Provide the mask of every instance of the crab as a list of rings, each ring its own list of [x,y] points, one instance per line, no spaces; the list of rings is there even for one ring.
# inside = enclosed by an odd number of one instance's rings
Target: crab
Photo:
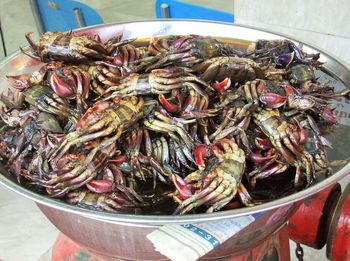
[[[110,99],[116,97],[125,97],[137,95],[162,94],[170,93],[172,90],[177,89],[184,87],[192,88],[202,96],[207,97],[206,92],[201,88],[211,88],[208,84],[197,77],[187,72],[186,68],[176,67],[168,67],[168,68],[152,70],[149,74],[143,74],[133,73],[127,77],[122,79],[119,84],[109,87],[105,92],[106,99]]]
[[[296,43],[286,39],[270,40],[260,39],[255,42],[250,44],[248,48],[248,52],[245,56],[253,59],[262,63],[274,63],[278,66],[282,68],[287,68],[294,63],[299,63],[311,65],[316,67],[322,64],[322,63],[318,61],[320,54],[318,53],[312,54],[308,54],[303,51],[302,44],[296,45]]]
[[[32,34],[28,32],[25,36],[32,49],[32,54],[27,54],[30,56],[43,62],[60,61],[75,63],[85,63],[97,60],[101,60],[106,58],[108,54],[106,47],[102,42],[98,41],[87,35],[78,35],[71,32],[67,33],[57,32],[47,32],[42,35],[37,43],[34,43],[30,36]]]
[[[152,116],[144,120],[143,123],[146,128],[155,132],[163,133],[171,137],[175,141],[179,144],[183,144],[191,151],[193,151],[195,145],[193,140],[184,127],[183,123],[177,121],[161,113],[156,111]]]
[[[177,175],[173,175],[173,181],[178,193],[175,198],[179,205],[174,214],[184,214],[193,210],[202,205],[209,205],[207,213],[221,209],[226,205],[238,194],[245,205],[253,205],[252,201],[241,181],[245,171],[246,164],[244,151],[240,149],[234,141],[229,139],[222,139],[208,146],[204,145],[197,147],[195,154],[199,170],[191,173],[183,180]],[[205,163],[205,158],[209,158],[208,163]],[[210,157],[212,153],[215,158]]]
[[[62,197],[71,191],[80,188],[93,180],[97,176],[99,172],[98,170],[102,168],[107,164],[107,160],[115,154],[116,150],[115,141],[116,141],[115,136],[111,138],[106,138],[101,141],[98,146],[92,149],[86,154],[80,154],[79,157],[75,158],[72,164],[69,165],[68,168],[59,169],[49,174],[48,177],[44,177],[34,180],[34,183],[42,186],[46,188],[46,190],[50,197]],[[55,159],[56,162],[59,159]]]
[[[66,201],[70,204],[84,206],[98,210],[102,211],[106,211],[114,213],[130,213],[130,209],[138,207],[142,207],[146,205],[139,196],[138,199],[129,193],[124,193],[121,191],[117,191],[102,193],[94,193],[86,189],[81,189],[75,191],[69,192],[66,197]]]
[[[315,177],[315,167],[312,155],[303,147],[300,141],[300,134],[296,133],[291,125],[291,124],[282,119],[278,110],[272,109],[268,110],[260,109],[253,114],[253,119],[255,123],[269,139],[271,143],[276,150],[283,158],[287,164],[296,167],[295,184],[296,188],[300,185],[302,173],[304,169],[308,185],[311,184]]]
[[[156,55],[152,57],[145,57],[144,59],[140,59],[134,62],[134,65],[140,67],[147,72],[157,68],[161,68],[167,66],[178,66],[191,67],[196,64],[210,58],[223,55],[235,55],[241,53],[232,48],[232,46],[226,45],[219,42],[215,39],[208,36],[190,35],[188,36],[172,37],[165,38],[168,44],[162,43],[163,48],[158,45],[153,44],[157,47],[158,51],[154,52]]]
[[[40,111],[46,112],[63,118],[68,120],[67,128],[69,129],[73,128],[77,122],[78,115],[76,111],[70,108],[70,106],[66,100],[60,97],[47,86],[43,85],[36,85],[26,89],[22,92],[24,97],[25,101]]]
[[[76,124],[76,130],[66,135],[62,142],[51,151],[49,155],[50,160],[56,157],[60,158],[62,156],[74,145],[80,145],[86,142],[110,136],[114,137],[116,141],[126,129],[144,116],[144,101],[142,97],[130,97],[124,100],[109,102],[98,102],[93,107],[89,108]]]

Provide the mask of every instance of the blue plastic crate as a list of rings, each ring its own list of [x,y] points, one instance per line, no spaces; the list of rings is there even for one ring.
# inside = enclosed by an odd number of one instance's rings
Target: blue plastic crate
[[[99,24],[103,23],[101,16],[92,8],[86,5],[76,1],[68,0],[30,0],[33,7],[37,22],[41,24],[39,30],[42,30],[43,32],[50,31],[66,31],[78,28],[82,26],[87,26]],[[74,12],[78,12],[80,20],[75,16]]]

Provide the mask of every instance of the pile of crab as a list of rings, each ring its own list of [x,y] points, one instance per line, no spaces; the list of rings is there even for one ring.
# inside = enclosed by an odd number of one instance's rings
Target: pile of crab
[[[71,33],[47,32],[36,43],[26,34],[31,49],[24,52],[29,56],[45,63],[39,71],[29,74],[6,76],[13,89],[1,95],[0,157],[18,181],[41,193],[91,209],[122,213],[168,213],[181,214],[250,206],[268,201],[307,187],[319,178],[330,174],[325,149],[331,145],[322,135],[321,127],[337,124],[331,106],[332,100],[340,96],[349,96],[349,89],[335,92],[333,87],[316,79],[315,72],[321,65],[318,54],[306,54],[299,45],[287,40],[260,40],[251,44],[245,52],[239,51],[210,37],[190,35],[152,38],[147,46],[136,46],[134,39],[122,40],[120,35],[103,42],[99,36],[80,35]],[[260,186],[265,183],[275,186]]]

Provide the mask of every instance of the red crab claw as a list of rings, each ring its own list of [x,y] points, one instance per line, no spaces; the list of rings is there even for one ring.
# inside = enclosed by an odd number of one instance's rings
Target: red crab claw
[[[121,54],[117,54],[119,55],[116,55],[113,59],[112,63],[115,65],[119,66],[123,66],[124,60],[123,56]]]
[[[320,111],[319,116],[328,123],[333,125],[337,123],[337,121],[332,109],[330,107],[326,107],[324,108]]]
[[[113,182],[110,180],[93,180],[86,184],[86,187],[91,191],[95,193],[104,193],[111,192],[113,188]]]
[[[287,99],[287,96],[283,96],[273,93],[266,93],[261,95],[260,95],[259,99],[266,107],[271,108],[278,108],[284,105]]]
[[[267,162],[276,158],[276,156],[274,155],[268,156],[264,156],[259,152],[254,152],[256,153],[251,152],[249,155],[250,160],[254,163],[259,164]]]
[[[261,150],[265,150],[269,149],[273,147],[270,141],[271,140],[260,138],[261,137],[256,137],[255,140],[255,144],[257,148]]]
[[[267,85],[265,81],[262,81],[260,80],[256,88],[258,94],[262,94],[266,93]]]
[[[184,179],[179,176],[175,174],[173,174],[172,177],[172,181],[178,192],[181,199],[181,200],[185,200],[193,195],[194,191],[194,190],[193,186],[187,183]]]
[[[226,78],[220,82],[217,82],[212,85],[213,89],[215,89],[220,95],[231,86],[231,82],[230,78]]]
[[[289,95],[296,94],[297,91],[292,86],[288,84],[285,84],[283,85],[287,98]]]
[[[198,146],[197,146],[195,150],[194,151],[194,157],[197,165],[200,170],[205,168],[205,164],[204,160],[210,156],[210,152],[208,146],[202,144]]]
[[[300,145],[304,145],[306,142],[307,138],[307,134],[305,130],[305,129],[300,126],[299,126],[298,130],[299,142]]]
[[[52,89],[58,96],[65,98],[69,97],[75,94],[75,92],[74,88],[72,88],[71,84],[68,83],[64,81],[58,76],[56,72],[54,72],[50,77],[49,81]]]
[[[167,100],[163,94],[162,94],[158,96],[160,102],[167,111],[171,113],[176,113],[180,111],[182,106],[181,107],[181,102],[178,96],[179,95],[176,95],[178,102],[178,104],[177,105],[172,103]]]
[[[23,75],[7,76],[6,76],[8,81],[10,85],[16,89],[21,90],[23,90],[32,86],[31,82],[30,81],[31,75],[29,74],[21,74]]]

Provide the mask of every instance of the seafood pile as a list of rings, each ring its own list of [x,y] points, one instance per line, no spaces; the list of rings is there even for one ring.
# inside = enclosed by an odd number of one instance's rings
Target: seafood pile
[[[350,89],[337,92],[329,84],[318,81],[314,73],[322,66],[318,54],[306,54],[301,47],[288,40],[259,40],[244,51],[238,50],[211,37],[192,35],[152,38],[147,45],[138,45],[135,39],[123,40],[120,34],[104,42],[96,35],[54,32],[46,32],[36,43],[26,34],[31,49],[22,52],[45,64],[33,74],[7,75],[8,82],[14,88],[0,95],[3,104],[0,110],[0,158],[17,181],[39,193],[90,209],[119,213],[152,214],[178,214],[210,212],[260,204],[299,191],[331,173],[325,150],[332,145],[323,135],[323,130],[331,128],[337,123],[330,104],[338,97],[349,97]]]

